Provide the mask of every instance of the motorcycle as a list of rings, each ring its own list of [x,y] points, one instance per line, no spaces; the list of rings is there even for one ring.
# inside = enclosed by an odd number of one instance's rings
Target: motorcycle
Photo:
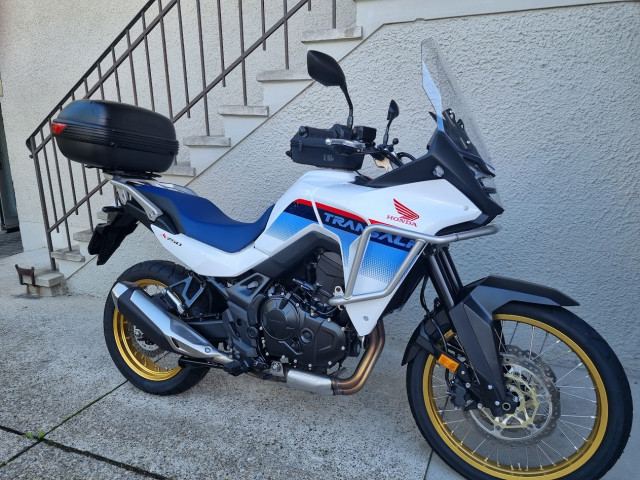
[[[632,405],[628,380],[614,352],[590,325],[565,308],[579,303],[555,289],[493,275],[466,285],[461,281],[448,246],[453,243],[498,232],[492,221],[503,212],[487,150],[435,41],[424,41],[422,48],[423,87],[432,105],[436,128],[422,157],[396,151],[397,139],[389,142],[390,125],[399,114],[399,106],[391,100],[382,142],[376,145],[376,128],[353,125],[353,108],[341,66],[327,54],[308,51],[308,75],[324,86],[340,86],[349,106],[348,122],[325,129],[302,126],[292,139],[289,155],[294,162],[319,167],[306,173],[253,224],[232,220],[210,201],[181,186],[160,182],[156,176],[170,167],[179,147],[171,121],[160,115],[138,107],[102,101],[80,100],[63,109],[51,129],[60,149],[69,159],[102,169],[117,193],[116,205],[105,207],[109,219],[96,227],[88,249],[103,265],[139,223],[152,231],[160,244],[189,268],[166,261],[146,261],[133,266],[119,276],[106,300],[103,330],[110,355],[123,376],[142,391],[159,395],[179,394],[197,384],[213,368],[235,376],[246,374],[321,395],[351,395],[363,388],[385,344],[384,317],[403,306],[418,287],[425,314],[409,341],[404,354],[408,398],[416,424],[434,451],[453,468],[468,479],[600,479],[622,454],[631,429]],[[367,154],[385,171],[374,179],[359,173]],[[430,309],[424,295],[429,280],[437,295]],[[360,360],[345,373],[350,358]]]

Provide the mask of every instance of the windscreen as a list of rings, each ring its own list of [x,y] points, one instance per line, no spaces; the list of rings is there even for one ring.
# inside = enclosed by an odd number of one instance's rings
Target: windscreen
[[[422,42],[421,48],[423,87],[437,117],[438,129],[444,133],[449,135],[446,128],[446,121],[443,116],[447,110],[452,109],[456,120],[463,120],[464,130],[478,152],[483,161],[493,169],[489,163],[490,159],[489,153],[482,138],[455,78],[451,73],[450,69],[434,39],[430,38]],[[452,139],[456,145],[456,139]]]

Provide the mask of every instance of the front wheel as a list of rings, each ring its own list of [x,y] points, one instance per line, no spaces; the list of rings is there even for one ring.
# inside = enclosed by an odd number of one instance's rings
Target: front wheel
[[[452,375],[423,349],[409,364],[407,371],[407,391],[414,418],[423,435],[437,454],[454,469],[467,478],[474,480],[564,479],[579,480],[593,480],[601,478],[613,465],[622,453],[628,439],[632,420],[632,403],[629,385],[622,367],[613,351],[597,332],[584,321],[564,309],[533,305],[511,304],[494,314],[495,329],[499,333],[503,372],[507,388],[521,402],[514,413],[494,417],[487,408],[458,409],[452,404],[448,392]],[[463,351],[455,333],[449,332],[445,335],[448,351],[463,359]]]

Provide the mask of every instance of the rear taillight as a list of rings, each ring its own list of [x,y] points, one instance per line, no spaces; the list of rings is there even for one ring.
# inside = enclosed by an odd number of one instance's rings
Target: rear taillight
[[[51,125],[51,130],[52,134],[57,135],[63,132],[63,130],[69,125],[64,123],[53,122]]]

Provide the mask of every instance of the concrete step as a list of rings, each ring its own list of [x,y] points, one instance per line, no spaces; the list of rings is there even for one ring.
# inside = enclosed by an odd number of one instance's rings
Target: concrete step
[[[289,69],[289,70],[284,69],[282,70],[272,70],[259,72],[256,78],[258,82],[264,83],[275,82],[302,81],[311,81],[311,79],[306,71],[297,71]]]
[[[231,138],[224,136],[208,136],[194,136],[184,137],[183,144],[189,148],[190,164],[195,170],[197,176],[207,168],[213,164],[226,153],[231,149]]]
[[[72,245],[72,249],[64,248],[55,250],[49,255],[56,260],[56,265],[60,273],[67,279],[83,266],[86,264],[86,258],[84,254],[80,249],[80,244]]]
[[[236,145],[243,139],[261,125],[269,116],[269,106],[224,105],[218,106],[218,113],[222,116],[225,134],[229,137],[232,144]]]
[[[187,162],[183,162],[172,165],[167,171],[163,172],[162,176],[175,176],[188,177],[192,178],[196,176],[196,170],[191,164],[191,162],[185,163]]]
[[[27,284],[27,293],[29,294],[41,296],[51,297],[68,293],[65,281],[65,277],[61,272],[49,269],[41,269],[35,271],[35,285],[32,285],[28,279],[24,279]]]
[[[259,106],[237,105],[220,105],[217,110],[220,115],[227,116],[255,117],[268,117],[269,113],[269,108],[266,106]]]
[[[263,84],[263,103],[269,107],[270,111],[274,112],[278,110],[288,103],[311,84],[311,79],[306,72],[290,70],[261,71],[257,76],[257,81]]]
[[[85,258],[80,252],[80,246],[77,244],[72,246],[70,251],[68,248],[57,249],[50,253],[51,258],[58,260],[63,260],[73,262],[85,262]]]
[[[361,40],[363,36],[363,30],[361,26],[354,26],[342,29],[331,29],[307,31],[303,33],[301,40],[304,43],[311,43],[326,42],[346,40]]]
[[[361,42],[363,37],[363,28],[358,26],[342,29],[338,29],[320,30],[304,32],[301,41],[310,49],[317,50],[332,56],[338,60],[341,59]]]
[[[202,136],[188,136],[183,139],[183,144],[188,147],[196,147],[201,146],[214,147],[231,147],[231,138],[224,136],[208,136],[204,135]]]
[[[72,238],[76,241],[80,242],[89,243],[91,239],[93,234],[93,230],[89,229],[88,229],[86,230],[85,230],[74,233]]]

